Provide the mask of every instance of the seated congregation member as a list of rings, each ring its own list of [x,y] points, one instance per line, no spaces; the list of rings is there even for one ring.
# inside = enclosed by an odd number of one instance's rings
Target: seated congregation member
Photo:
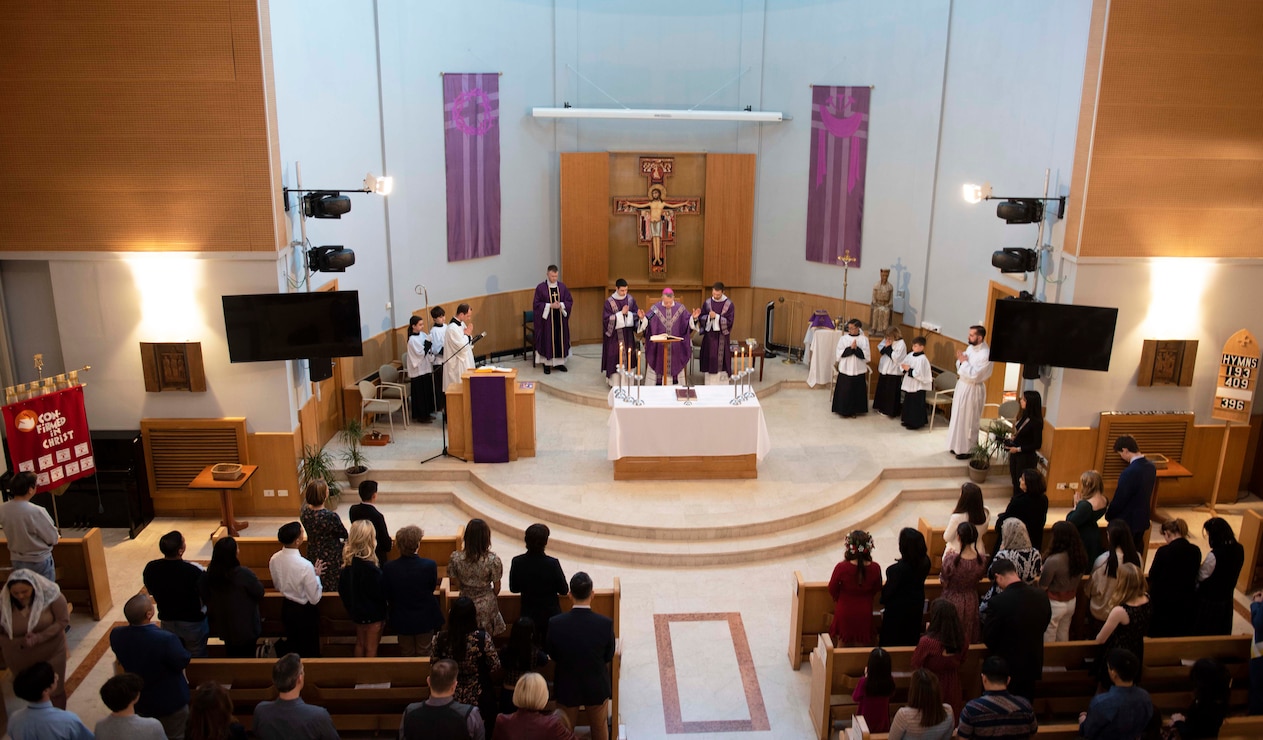
[[[838,373],[831,410],[845,418],[849,418],[868,413],[867,383],[869,342],[867,336],[861,331],[862,323],[857,319],[851,319],[845,323],[844,335],[838,341],[835,363]]]
[[[199,581],[199,590],[206,605],[211,634],[224,641],[227,658],[254,658],[262,628],[259,606],[265,591],[257,577],[250,569],[240,565],[236,540],[231,537],[223,537],[214,544],[210,563]]]
[[[375,505],[379,486],[376,480],[363,480],[358,487],[358,495],[361,502],[351,505],[349,515],[352,524],[361,520],[366,520],[373,524],[375,530],[376,544],[375,549],[379,565],[387,563],[393,544],[384,517]]]
[[[1155,710],[1148,692],[1134,685],[1141,665],[1137,657],[1125,649],[1114,649],[1106,657],[1106,666],[1112,685],[1108,691],[1098,694],[1091,700],[1088,710],[1079,715],[1080,735],[1088,740],[1141,737],[1154,717]]]
[[[489,634],[478,626],[476,608],[470,597],[462,595],[451,603],[446,628],[435,635],[431,650],[432,659],[451,659],[455,662],[459,670],[455,692],[455,701],[480,708],[486,724],[494,725],[497,700],[497,692],[492,676],[501,670],[498,652]]]
[[[929,623],[925,634],[920,638],[910,662],[913,668],[924,668],[932,672],[938,678],[943,700],[952,706],[952,716],[958,715],[963,708],[963,696],[959,671],[969,649],[955,607],[949,602],[941,598],[931,603],[929,611]]]
[[[50,581],[56,581],[55,568],[52,551],[59,540],[59,533],[47,509],[31,502],[38,488],[36,475],[28,471],[20,471],[14,475],[10,487],[12,498],[0,506],[0,527],[5,531],[11,566],[14,570],[25,569],[37,573]]]
[[[1033,698],[1035,684],[1042,674],[1044,650],[1043,636],[1051,617],[1051,610],[1046,594],[1038,587],[1027,585],[1019,576],[1013,563],[1007,560],[997,560],[992,570],[1002,591],[994,597],[984,615],[983,628],[985,643],[992,653],[1006,660],[1012,671],[1010,687],[1013,692],[1029,700]]]
[[[905,738],[920,740],[949,740],[952,736],[954,716],[951,706],[941,701],[938,679],[933,673],[924,669],[915,669],[910,679],[907,705],[896,712],[892,721],[888,737],[892,740],[901,740]]]
[[[189,688],[184,673],[191,657],[179,637],[152,624],[155,610],[149,595],[139,594],[129,598],[124,607],[124,615],[128,623],[127,627],[116,627],[110,632],[109,639],[111,647],[124,671],[138,676],[144,682],[135,709],[141,716],[155,718],[160,722],[169,740],[182,740],[188,715]]]
[[[198,582],[204,570],[201,565],[182,559],[187,547],[182,532],[173,530],[160,537],[159,548],[164,557],[148,562],[143,572],[144,587],[156,602],[161,628],[178,636],[193,657],[205,657],[208,632],[208,625],[203,604],[198,589]]]
[[[968,702],[960,714],[956,731],[957,737],[963,740],[975,738],[1006,738],[1025,739],[1035,735],[1038,729],[1038,722],[1029,700],[1008,692],[1010,677],[1008,664],[1002,657],[992,655],[986,658],[981,667],[983,695]]]
[[[885,585],[881,589],[881,603],[884,607],[883,612],[879,644],[885,647],[915,645],[924,627],[925,595],[925,582],[931,567],[924,537],[918,530],[905,527],[900,532],[898,542],[900,557],[896,562],[887,568]]]
[[[1160,533],[1166,544],[1155,550],[1149,570],[1149,594],[1153,604],[1153,612],[1149,633],[1150,637],[1172,637],[1193,635],[1196,610],[1189,607],[1195,603],[1198,584],[1198,575],[1202,557],[1200,548],[1188,540],[1188,524],[1182,519],[1168,519],[1161,525]]]
[[[872,408],[882,415],[893,418],[900,416],[902,410],[901,395],[901,388],[905,373],[901,366],[907,355],[907,348],[898,327],[890,326],[878,346],[879,359],[877,384]]]
[[[945,553],[940,576],[943,597],[956,608],[967,643],[978,643],[981,639],[979,600],[977,584],[987,574],[987,560],[978,547],[978,530],[968,522],[962,522],[957,528],[960,551],[949,551]]]
[[[854,530],[845,537],[844,560],[836,565],[827,588],[836,605],[830,630],[837,647],[869,646],[873,644],[872,624],[873,598],[882,589],[882,577],[880,567],[872,561],[873,541],[872,536],[862,530]]]
[[[1016,567],[1020,579],[1028,585],[1035,586],[1039,583],[1043,565],[1041,553],[1034,547],[1027,533],[1025,525],[1019,519],[1008,519],[1003,521],[1000,528],[1004,543],[1003,547],[997,550],[991,561],[990,575],[994,584],[982,598],[979,610],[985,612],[990,601],[1001,589],[995,582],[995,565],[1001,561],[1008,561]]]
[[[1019,480],[1024,471],[1037,469],[1038,461],[1038,451],[1042,446],[1043,415],[1042,410],[1042,398],[1036,390],[1026,390],[1019,399],[1020,411],[1014,423],[1013,436],[1007,441],[1006,448],[1009,454],[1009,467],[1014,497],[1020,493]]]
[[[1211,551],[1206,556],[1199,570],[1196,597],[1196,609],[1195,628],[1198,635],[1226,635],[1232,632],[1233,596],[1236,582],[1244,563],[1244,548],[1237,541],[1229,523],[1220,517],[1214,517],[1206,521],[1203,531]]]
[[[1138,566],[1126,563],[1119,567],[1115,588],[1111,597],[1111,608],[1104,625],[1094,640],[1102,646],[1098,683],[1103,688],[1108,687],[1110,678],[1106,670],[1106,658],[1113,649],[1121,648],[1131,652],[1143,666],[1144,648],[1144,639],[1149,629],[1152,607],[1146,592],[1145,579]]]
[[[1052,528],[1052,540],[1048,549],[1043,555],[1043,562],[1039,585],[1047,592],[1050,602],[1052,617],[1044,636],[1044,642],[1064,642],[1070,640],[1070,630],[1077,603],[1077,591],[1088,569],[1089,563],[1077,527],[1066,521],[1055,522]]]
[[[932,368],[924,353],[926,342],[925,337],[919,336],[913,339],[912,350],[899,366],[904,374],[900,389],[906,394],[902,401],[901,420],[902,426],[910,430],[916,430],[925,426],[928,422],[926,402],[926,394],[932,387],[933,381]]]
[[[27,666],[17,673],[13,680],[13,694],[30,705],[13,713],[8,722],[8,736],[14,740],[93,740],[93,734],[75,714],[53,705],[52,697],[59,693],[64,697],[60,676],[47,661],[38,661]]]
[[[996,520],[997,534],[996,551],[1008,546],[1004,541],[1005,532],[1002,526],[1005,521],[1012,518],[1021,521],[1024,525],[1032,546],[1037,548],[1042,546],[1043,531],[1046,525],[1049,503],[1046,493],[1046,486],[1043,476],[1035,469],[1026,469],[1021,473],[1017,483],[1017,488],[1006,509]]]
[[[1124,521],[1110,522],[1107,528],[1107,544],[1108,550],[1099,556],[1093,565],[1088,586],[1088,593],[1090,601],[1089,614],[1093,622],[1093,629],[1098,629],[1106,620],[1112,607],[1111,600],[1119,566],[1127,562],[1141,568],[1141,560],[1135,549],[1130,529]]]
[[[329,497],[328,485],[321,479],[308,484],[304,493],[304,503],[300,512],[300,521],[305,531],[308,542],[306,558],[314,564],[324,563],[324,570],[320,574],[322,591],[333,592],[338,588],[342,557],[343,544],[348,533],[338,514],[326,508]]]
[[[857,713],[863,717],[870,731],[874,733],[888,732],[890,725],[890,699],[896,688],[892,673],[892,661],[889,652],[877,646],[870,652],[864,675],[857,682],[851,698],[857,703]]]
[[[434,738],[468,738],[472,740],[486,740],[486,732],[483,719],[477,706],[458,701],[455,696],[458,684],[458,667],[455,661],[448,659],[439,659],[432,664],[427,679],[430,695],[425,701],[409,704],[403,714],[398,735],[399,740],[430,740]]]
[[[501,665],[503,672],[499,709],[504,714],[515,710],[513,696],[521,676],[530,673],[536,673],[550,662],[549,656],[537,645],[535,624],[530,617],[522,616],[513,625],[507,645],[500,654]]]
[[[7,668],[14,675],[37,663],[48,662],[58,677],[65,674],[67,655],[67,642],[66,631],[69,625],[69,610],[66,599],[57,584],[30,570],[14,569],[0,593],[0,650]],[[66,696],[63,684],[59,680],[50,695],[53,706],[64,709],[66,705]]]
[[[375,533],[373,524],[366,519],[353,523],[344,547],[339,589],[339,596],[356,629],[355,657],[376,657],[387,614],[387,604],[382,584],[382,573],[377,563]]]
[[[985,506],[981,488],[973,482],[965,482],[962,486],[957,502],[944,530],[945,552],[960,552],[961,548],[958,531],[960,523],[968,522],[975,527],[978,538],[976,545],[978,553],[985,555],[986,551],[981,538],[989,529],[990,512]]]
[[[555,662],[554,697],[574,727],[580,705],[585,708],[586,720],[593,740],[608,740],[607,703],[612,694],[611,678],[608,664],[613,660],[616,646],[612,620],[591,610],[593,583],[588,573],[580,571],[571,576],[570,589],[574,604],[571,611],[552,617],[545,650]]]
[[[498,606],[497,595],[500,591],[503,572],[502,562],[496,553],[491,551],[491,531],[486,522],[479,518],[473,518],[466,526],[463,537],[464,549],[452,552],[448,566],[448,576],[458,583],[461,594],[472,599],[477,608],[478,627],[491,635],[501,634],[506,627]]]
[[[402,657],[429,656],[434,633],[443,625],[444,619],[435,592],[439,582],[437,564],[433,559],[419,557],[418,552],[424,531],[414,525],[408,525],[397,531],[395,540],[400,552],[400,558],[387,562],[382,568],[382,589],[388,605],[388,621],[397,637]]]
[[[539,673],[529,672],[522,675],[515,684],[510,704],[517,708],[512,714],[502,714],[498,716],[492,740],[572,740],[576,737],[562,713],[545,711],[549,698],[547,682]]]
[[[168,740],[163,725],[158,719],[137,715],[135,708],[145,682],[140,676],[132,673],[122,673],[108,678],[99,690],[102,701],[112,713],[96,723],[93,734],[97,740]],[[180,727],[180,734],[183,738],[184,728]]]
[[[1169,727],[1163,736],[1187,740],[1218,737],[1225,718],[1229,710],[1230,694],[1232,680],[1229,672],[1225,666],[1211,658],[1200,658],[1190,668],[1189,679],[1193,694],[1192,703],[1186,711],[1173,713],[1170,718]]]
[[[297,654],[291,653],[276,660],[272,673],[274,687],[278,693],[277,700],[260,702],[255,708],[253,715],[253,735],[261,740],[336,740],[339,736],[328,711],[323,707],[306,704],[301,697],[304,680],[304,671],[301,658]]]
[[[208,681],[201,684],[191,692],[188,722],[185,733],[185,740],[246,740],[247,734],[244,728],[233,716],[233,702],[227,689],[216,681]]]
[[[269,559],[269,570],[273,585],[284,597],[281,606],[281,618],[286,637],[284,650],[297,653],[302,657],[320,657],[319,616],[319,603],[322,593],[319,575],[325,567],[324,561],[314,564],[302,556],[299,548],[307,540],[302,525],[295,521],[280,526],[277,536],[282,547]]]
[[[1106,513],[1109,502],[1103,492],[1103,479],[1098,471],[1088,470],[1081,475],[1078,488],[1073,496],[1074,508],[1067,514],[1066,519],[1077,527],[1090,563],[1095,561],[1103,549],[1099,523]]]
[[[544,523],[534,523],[525,530],[526,552],[512,558],[509,577],[510,592],[521,594],[521,614],[534,621],[537,644],[545,644],[548,621],[554,616],[561,613],[559,597],[569,594],[568,583],[558,559],[547,555],[545,551],[551,531]]]

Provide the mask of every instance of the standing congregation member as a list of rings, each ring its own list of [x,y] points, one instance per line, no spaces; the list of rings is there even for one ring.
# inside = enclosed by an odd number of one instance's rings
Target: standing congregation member
[[[476,607],[468,596],[460,596],[451,603],[446,628],[435,635],[431,651],[432,659],[453,659],[459,668],[455,690],[455,699],[461,703],[477,707],[485,717],[484,722],[494,730],[498,694],[493,678],[501,669],[498,652],[489,633],[478,627]]]
[[[1002,561],[1010,563],[1015,567],[1019,577],[1027,585],[1036,586],[1040,580],[1043,565],[1041,552],[1034,547],[1022,522],[1017,519],[1007,519],[1001,526],[1000,531],[1003,537],[1003,546],[996,551],[991,562],[990,574],[995,581],[996,565]],[[985,612],[989,602],[1003,587],[996,581],[982,598],[980,609]]]
[[[981,415],[985,404],[986,392],[985,384],[991,375],[993,367],[989,357],[989,346],[985,343],[986,329],[979,325],[970,326],[967,348],[956,353],[956,366],[958,380],[953,397],[952,410],[948,433],[949,439],[949,451],[959,459],[968,459],[972,448],[977,444],[979,432]]]
[[[431,424],[435,406],[434,388],[432,378],[431,350],[433,345],[428,333],[424,330],[424,316],[413,315],[410,319],[408,328],[405,361],[405,369],[410,380],[412,421],[422,424]]]
[[[385,564],[382,568],[382,588],[388,604],[388,621],[398,640],[401,657],[429,656],[434,633],[443,625],[444,619],[435,592],[439,582],[437,564],[433,559],[419,557],[418,552],[424,531],[414,525],[408,525],[398,530],[395,539],[402,556]]]
[[[702,335],[699,364],[700,370],[706,378],[706,383],[723,383],[732,371],[732,357],[729,349],[731,332],[735,321],[735,308],[733,303],[724,293],[725,287],[722,282],[715,282],[712,286],[712,296],[703,302],[698,321],[698,327]]]
[[[1155,551],[1149,572],[1149,594],[1153,604],[1153,610],[1148,637],[1180,637],[1194,635],[1196,609],[1189,606],[1196,603],[1198,576],[1202,558],[1200,548],[1187,539],[1189,532],[1187,523],[1181,518],[1167,520],[1161,525],[1160,533],[1166,543]]]
[[[1090,702],[1088,711],[1080,713],[1079,727],[1081,736],[1089,740],[1102,740],[1118,738],[1139,738],[1149,725],[1155,710],[1148,692],[1134,685],[1142,663],[1126,649],[1114,649],[1106,656],[1106,667],[1113,686],[1106,692],[1097,694]]]
[[[1232,632],[1234,588],[1244,562],[1244,547],[1237,541],[1229,523],[1221,517],[1214,517],[1206,521],[1203,531],[1211,551],[1206,556],[1199,570],[1197,590],[1195,628],[1198,635],[1226,635]]]
[[[1042,674],[1044,651],[1043,635],[1051,618],[1051,610],[1047,595],[1037,587],[1027,585],[1019,576],[1013,563],[1007,560],[997,560],[992,570],[997,582],[1003,590],[992,599],[984,614],[983,633],[986,644],[991,653],[1004,658],[1013,670],[1011,690],[1029,701],[1033,699],[1035,684]]]
[[[549,375],[554,367],[562,372],[567,372],[566,362],[570,354],[571,347],[569,321],[574,301],[566,285],[559,281],[559,271],[557,265],[548,265],[546,280],[537,285],[533,296],[535,363],[544,365],[544,373]]]
[[[901,397],[901,388],[906,373],[902,367],[908,351],[899,328],[891,325],[886,331],[882,340],[878,346],[879,359],[878,372],[878,379],[873,402],[873,409],[879,413],[891,418],[900,416],[902,408]]]
[[[1044,642],[1064,642],[1070,640],[1070,629],[1077,603],[1077,590],[1090,564],[1076,527],[1068,522],[1062,521],[1053,524],[1051,544],[1043,556],[1043,566],[1039,581],[1040,587],[1045,589],[1049,597],[1052,617],[1044,636]]]
[[[890,740],[950,740],[954,723],[954,715],[951,705],[943,702],[937,677],[931,672],[924,669],[915,669],[909,682],[908,703],[895,713],[888,736]]]
[[[327,507],[329,492],[327,483],[321,479],[308,483],[304,495],[304,505],[300,513],[300,521],[308,541],[306,558],[314,564],[323,563],[324,569],[320,574],[322,591],[336,591],[339,583],[343,543],[347,537],[347,531],[339,515]]]
[[[898,543],[900,558],[886,569],[886,580],[881,592],[881,603],[884,607],[881,626],[879,644],[885,647],[915,645],[924,627],[925,597],[925,582],[931,566],[927,553],[928,548],[923,535],[917,529],[904,527],[899,534]]]
[[[931,603],[929,610],[929,621],[925,634],[919,639],[911,659],[912,669],[925,668],[938,677],[943,701],[952,706],[953,717],[963,709],[963,693],[959,673],[960,668],[967,654],[969,647],[955,607],[947,600],[940,598]]]
[[[1094,470],[1089,470],[1080,475],[1079,488],[1075,491],[1073,499],[1074,506],[1065,519],[1077,527],[1090,563],[1095,561],[1103,549],[1101,543],[1099,522],[1106,512],[1109,502],[1103,492],[1103,481],[1100,473]]]
[[[1009,454],[1009,466],[1014,496],[1019,492],[1019,480],[1023,472],[1028,469],[1038,469],[1038,451],[1042,446],[1042,431],[1043,425],[1042,398],[1036,390],[1026,390],[1019,399],[1020,411],[1014,425],[1014,431],[1006,446]]]
[[[322,560],[314,564],[302,556],[300,549],[306,538],[302,525],[295,521],[281,526],[278,530],[278,540],[282,547],[269,559],[269,570],[274,587],[282,594],[281,617],[285,632],[287,650],[298,654],[302,657],[320,657],[319,616],[319,604],[322,594],[320,575],[326,566]]]
[[[499,708],[502,713],[512,712],[519,706],[514,703],[514,694],[519,680],[525,674],[539,671],[550,662],[549,657],[537,643],[535,624],[531,618],[524,616],[517,619],[512,628],[508,644],[500,653],[501,666],[503,671]]]
[[[1181,740],[1193,740],[1197,738],[1218,738],[1224,721],[1230,709],[1232,677],[1226,666],[1211,658],[1202,658],[1195,661],[1188,674],[1193,694],[1192,702],[1185,712],[1171,713],[1169,726],[1173,736]]]
[[[882,573],[880,567],[871,560],[874,547],[872,536],[862,530],[854,530],[845,537],[844,559],[836,565],[828,585],[830,595],[836,603],[830,633],[838,646],[867,646],[873,644],[872,619],[874,596],[882,589]]]
[[[59,534],[47,510],[31,501],[37,490],[37,478],[33,472],[22,471],[13,476],[11,487],[12,498],[0,506],[0,526],[3,530],[7,541],[12,568],[30,570],[51,581],[56,581],[52,550],[59,540]]]
[[[65,694],[60,676],[48,662],[38,661],[17,672],[13,680],[14,694],[29,705],[13,713],[8,722],[8,736],[14,740],[93,740],[93,734],[76,715],[54,705],[53,697],[59,694],[64,698]]]
[[[1013,738],[1017,740],[1025,740],[1035,735],[1038,729],[1038,722],[1030,702],[1025,698],[1009,693],[1008,688],[1010,677],[1008,664],[1002,657],[992,655],[986,658],[981,667],[983,695],[967,703],[960,716],[956,731],[957,737],[963,740],[977,738]]]
[[[1023,523],[1030,540],[1036,548],[1042,545],[1043,535],[1047,520],[1047,514],[1049,503],[1046,493],[1046,484],[1043,477],[1036,469],[1027,468],[1019,477],[1016,491],[1010,500],[1005,510],[997,519],[998,538],[996,544],[997,551],[1005,546],[1003,523],[1010,518],[1016,518]]]
[[[950,602],[957,610],[966,640],[972,644],[981,640],[979,601],[977,584],[987,572],[986,556],[979,550],[978,543],[979,536],[977,528],[969,522],[962,522],[957,528],[960,551],[949,550],[944,553],[940,577],[943,598]]]
[[[864,674],[856,683],[851,699],[856,703],[857,713],[864,718],[870,732],[880,733],[889,731],[891,718],[889,709],[890,699],[896,689],[891,667],[891,657],[889,652],[877,646],[870,651]]]
[[[513,557],[510,568],[509,587],[511,592],[521,594],[521,613],[535,623],[535,637],[538,644],[545,644],[549,619],[561,613],[559,597],[569,593],[568,583],[558,559],[547,555],[545,551],[551,531],[544,523],[534,523],[525,530],[526,553]]]
[[[617,382],[613,378],[617,370],[621,350],[624,363],[630,368],[634,363],[629,358],[629,354],[637,347],[636,338],[636,327],[638,320],[639,308],[634,298],[629,294],[627,280],[620,278],[615,283],[616,287],[614,293],[606,299],[603,305],[603,324],[602,369],[607,378],[607,382],[612,386]]]
[[[513,690],[513,705],[518,708],[511,714],[499,714],[492,740],[573,740],[577,737],[558,713],[545,711],[549,698],[547,682],[539,673],[527,672],[518,679]]]
[[[867,383],[868,363],[867,358],[870,347],[867,336],[863,334],[861,322],[857,319],[850,319],[845,326],[845,334],[840,338],[837,346],[835,362],[838,372],[831,410],[845,418],[849,418],[868,413]]]
[[[136,708],[144,686],[143,678],[133,673],[123,673],[109,677],[101,687],[98,693],[111,714],[97,722],[94,728],[94,735],[97,740],[168,740],[168,735],[159,719],[137,715]],[[182,737],[185,729],[181,727],[180,732]]]
[[[1124,521],[1113,521],[1107,528],[1108,550],[1099,556],[1093,565],[1088,586],[1090,622],[1095,630],[1106,621],[1111,607],[1111,601],[1117,578],[1118,568],[1126,562],[1142,568],[1142,561],[1135,549],[1131,533]]]
[[[149,561],[143,572],[144,588],[156,601],[161,628],[178,636],[193,657],[206,657],[208,625],[198,586],[204,568],[200,565],[183,559],[186,548],[185,539],[179,531],[170,531],[159,539],[159,548],[164,558]]]
[[[373,525],[365,519],[353,524],[344,548],[339,588],[339,595],[348,615],[355,625],[356,633],[354,656],[371,658],[376,657],[387,614],[387,604],[382,585],[382,575],[375,552],[375,535]]]
[[[463,537],[464,550],[453,551],[449,559],[448,574],[460,587],[461,594],[471,599],[476,606],[478,627],[493,636],[503,632],[506,626],[498,606],[497,596],[500,591],[503,572],[503,565],[498,555],[490,550],[491,532],[486,522],[479,518],[474,518],[466,526]]]
[[[474,367],[475,361],[472,349],[473,335],[472,319],[473,310],[468,303],[458,304],[455,316],[445,327],[443,345],[443,383],[444,389],[460,385],[463,372]]]
[[[359,484],[358,491],[360,502],[352,505],[349,511],[350,520],[353,524],[359,520],[368,520],[374,527],[376,539],[376,553],[379,565],[386,563],[393,546],[393,541],[391,537],[383,515],[375,505],[379,486],[377,481],[366,479]]]
[[[227,689],[216,681],[205,681],[190,693],[189,719],[185,734],[185,740],[247,740],[247,734],[244,728],[233,716],[233,702]]]
[[[273,683],[278,695],[276,700],[259,702],[253,713],[253,735],[261,740],[338,740],[339,736],[328,711],[323,707],[306,704],[301,696],[305,676],[301,658],[292,653],[277,659],[272,672]]]
[[[901,420],[902,426],[910,430],[920,429],[928,423],[926,400],[926,394],[932,387],[933,379],[931,366],[924,353],[927,340],[922,336],[918,336],[913,339],[911,353],[907,355],[899,366],[904,372],[901,388],[905,395],[902,403]]]
[[[199,582],[199,588],[206,605],[211,634],[223,640],[228,658],[255,658],[257,641],[262,629],[259,606],[264,594],[264,588],[255,574],[250,569],[240,565],[236,540],[231,537],[224,537],[214,543],[210,562]]]
[[[455,694],[458,681],[458,666],[454,660],[442,659],[433,663],[426,680],[429,688],[429,696],[425,701],[409,704],[404,711],[398,735],[399,740],[423,740],[455,738],[473,740],[486,740],[484,721],[477,706],[456,701]]]
[[[664,288],[660,301],[652,306],[648,312],[640,311],[638,330],[647,335],[645,351],[647,372],[652,371],[658,385],[668,385],[683,382],[683,373],[691,358],[691,333],[696,327],[696,319],[700,314],[700,308],[691,313],[683,304],[676,302],[674,292],[671,288]],[[662,342],[652,342],[651,337],[660,335],[680,337],[683,341],[673,343],[670,352],[670,368],[663,368],[666,352]]]
[[[138,676],[143,681],[135,711],[142,716],[154,718],[160,722],[169,740],[183,740],[188,715],[189,687],[183,672],[192,658],[177,636],[161,629],[152,623],[155,611],[149,595],[139,594],[129,598],[124,607],[124,614],[129,626],[113,628],[109,636],[110,645],[124,671]]]
[[[440,364],[445,356],[444,351],[446,332],[446,313],[442,307],[437,305],[431,308],[430,313],[433,326],[429,334],[431,346],[428,351],[432,368],[430,375],[434,391],[435,408],[436,412],[443,412],[445,408],[445,396],[446,380],[444,375],[445,365]]]
[[[1132,534],[1136,550],[1142,563],[1146,556],[1150,518],[1150,499],[1156,484],[1157,470],[1153,463],[1142,454],[1134,437],[1125,434],[1116,439],[1113,449],[1127,464],[1120,474],[1114,497],[1107,508],[1106,521],[1120,520],[1127,524]]]
[[[582,571],[571,576],[570,589],[574,604],[569,612],[555,616],[550,622],[546,650],[555,662],[554,692],[557,703],[570,719],[574,727],[580,705],[585,708],[587,723],[593,740],[608,740],[607,703],[612,694],[609,664],[615,653],[615,640],[612,620],[591,610],[593,586],[591,578]]]
[[[9,671],[16,674],[37,663],[49,663],[57,676],[65,676],[67,656],[66,630],[69,624],[69,611],[66,599],[57,584],[30,570],[18,569],[12,571],[0,595],[0,652]],[[50,695],[52,705],[62,709],[67,705],[64,686],[59,682]]]
[[[1119,566],[1117,585],[1110,602],[1111,609],[1104,625],[1094,639],[1102,648],[1098,662],[1098,681],[1102,691],[1110,686],[1110,678],[1106,670],[1106,658],[1112,649],[1121,648],[1130,651],[1143,664],[1145,636],[1149,629],[1152,606],[1146,592],[1145,579],[1138,566],[1126,563]]]
[[[973,482],[966,482],[962,484],[958,500],[944,530],[945,552],[960,552],[961,548],[958,532],[960,524],[967,522],[976,527],[978,540],[976,544],[979,553],[985,555],[986,550],[980,538],[989,528],[990,511],[985,507],[981,488]]]

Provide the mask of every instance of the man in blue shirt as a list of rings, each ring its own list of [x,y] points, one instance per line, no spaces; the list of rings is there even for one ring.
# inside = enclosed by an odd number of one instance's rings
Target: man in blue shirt
[[[152,599],[146,594],[137,594],[129,599],[124,606],[124,614],[129,626],[116,628],[110,634],[110,644],[119,662],[125,671],[139,675],[143,680],[143,687],[136,705],[136,712],[139,716],[156,718],[161,722],[169,740],[182,740],[188,717],[189,689],[184,673],[191,656],[180,637],[151,623],[156,611]]]
[[[1086,713],[1080,713],[1080,734],[1088,740],[1096,740],[1100,738],[1140,738],[1154,717],[1154,708],[1149,693],[1133,684],[1141,666],[1138,658],[1131,652],[1125,649],[1117,648],[1110,651],[1106,658],[1108,673],[1114,685],[1108,691],[1093,698]]]
[[[13,682],[14,693],[17,697],[31,703],[27,707],[15,712],[8,724],[8,732],[12,740],[93,740],[93,734],[75,714],[52,706],[50,699],[60,679],[48,662],[38,662],[18,673]]]

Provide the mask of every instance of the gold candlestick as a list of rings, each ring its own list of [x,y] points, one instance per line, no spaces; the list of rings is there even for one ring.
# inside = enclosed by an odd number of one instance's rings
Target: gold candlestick
[[[844,268],[844,280],[843,303],[843,314],[849,319],[851,315],[847,308],[847,297],[849,277],[849,265],[853,262],[857,261],[856,258],[852,257],[847,249],[842,256],[837,258],[837,261],[842,263]]]

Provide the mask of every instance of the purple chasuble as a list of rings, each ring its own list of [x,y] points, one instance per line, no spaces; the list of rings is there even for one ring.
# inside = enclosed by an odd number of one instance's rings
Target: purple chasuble
[[[647,364],[658,374],[658,384],[664,384],[664,376],[675,378],[685,367],[691,359],[691,330],[688,323],[692,313],[679,301],[669,308],[658,302],[647,312],[648,326],[645,340]],[[683,338],[684,341],[672,343],[670,355],[671,365],[669,372],[664,373],[662,368],[664,352],[663,344],[649,341],[649,337],[664,333]]]
[[[535,350],[538,357],[550,361],[564,362],[570,353],[569,314],[573,308],[573,298],[564,283],[558,282],[556,286],[551,288],[546,280],[536,287],[533,299],[533,319]],[[551,302],[561,301],[565,310],[564,316],[561,310],[550,309],[548,318],[544,319],[544,310]]]
[[[602,369],[608,377],[613,375],[617,368],[621,342],[627,353],[632,351],[636,348],[635,328],[638,323],[638,305],[630,293],[624,298],[618,298],[616,294],[609,296],[604,303],[603,314],[603,328]],[[617,318],[624,306],[628,307],[629,325],[623,328],[616,328]],[[629,359],[628,366],[632,365]]]
[[[732,360],[729,340],[735,317],[735,308],[733,302],[725,297],[718,301],[709,297],[704,303],[698,321],[699,328],[703,333],[700,351],[700,367],[702,373],[715,373],[724,372],[730,374]],[[710,313],[713,311],[719,315],[717,329],[711,331]]]

